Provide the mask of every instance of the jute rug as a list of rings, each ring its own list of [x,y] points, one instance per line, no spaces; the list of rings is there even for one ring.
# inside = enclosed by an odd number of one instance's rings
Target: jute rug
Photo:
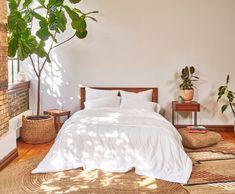
[[[233,159],[229,159],[227,160],[219,160],[209,161],[205,161],[195,164],[194,164],[192,173],[187,185],[203,184],[208,183],[228,182],[230,182],[235,181],[235,160]]]
[[[233,154],[226,154],[218,152],[219,153],[213,152],[205,151],[207,152],[193,152],[187,153],[191,160],[195,163],[197,163],[201,161],[217,160],[234,159],[235,159],[235,155]]]
[[[185,187],[190,194],[235,194],[235,145],[232,143],[226,141],[222,141],[217,144],[209,147],[197,149],[189,149],[185,148],[187,153],[193,162],[193,170],[190,178],[187,184],[183,186]]]
[[[235,182],[230,182],[228,183],[220,183],[208,184],[194,185],[184,187],[189,191],[190,194],[234,194],[235,192]]]
[[[220,141],[220,142],[212,146],[206,147],[205,148],[193,149],[185,148],[185,150],[187,153],[194,152],[204,152],[208,151],[213,152],[218,152],[228,154],[234,154],[235,156],[235,144],[232,143],[227,141]]]
[[[154,179],[143,176],[136,175],[133,170],[127,173],[105,173],[99,170],[88,171],[84,171],[81,169],[67,171],[55,173],[37,174],[32,176],[31,172],[43,157],[37,157],[10,165],[2,171],[0,173],[0,193],[3,194],[13,193],[11,194],[40,193],[59,193],[100,194],[146,194],[150,193],[165,194],[186,194],[189,192],[179,184]]]

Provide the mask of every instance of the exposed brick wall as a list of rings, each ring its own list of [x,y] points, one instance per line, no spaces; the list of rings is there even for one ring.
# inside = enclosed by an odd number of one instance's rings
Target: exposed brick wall
[[[6,90],[4,91],[0,91],[0,136],[6,132],[8,131],[8,122],[9,118],[8,109],[8,96]]]
[[[10,119],[28,110],[29,108],[29,89],[21,89],[14,92],[9,93],[8,97],[9,99],[9,115]]]
[[[8,1],[0,1],[0,5],[1,9],[0,14],[0,136],[7,132],[8,130],[9,113],[8,112],[8,97],[7,90],[8,84],[7,59],[7,51],[8,53],[7,46],[7,30],[6,26],[7,20],[7,13],[6,2]]]

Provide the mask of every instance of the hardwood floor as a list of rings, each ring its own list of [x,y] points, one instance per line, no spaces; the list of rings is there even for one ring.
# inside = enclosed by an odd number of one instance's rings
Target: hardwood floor
[[[231,142],[235,144],[235,135],[233,131],[231,132],[220,132],[220,133],[224,139]]]
[[[49,143],[43,144],[39,144],[35,145],[27,144],[20,140],[18,140],[17,143],[18,153],[18,157],[14,160],[12,161],[13,163],[16,162],[28,159],[29,158],[39,155],[46,154],[49,150],[53,144],[54,141],[53,141]]]
[[[53,142],[48,143],[44,144],[40,144],[36,145],[27,144],[23,142],[20,140],[18,140],[17,145],[19,156],[12,162],[17,162],[23,160],[25,160],[32,157],[39,155],[46,154],[49,150],[53,143]],[[224,139],[231,142],[235,144],[235,134],[232,132],[227,132],[223,131],[225,132],[220,132],[220,133]]]

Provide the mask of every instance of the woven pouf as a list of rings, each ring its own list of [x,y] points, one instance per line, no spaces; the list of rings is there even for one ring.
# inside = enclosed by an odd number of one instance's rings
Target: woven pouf
[[[221,136],[219,133],[211,131],[207,131],[206,133],[189,133],[187,129],[186,128],[185,128],[178,129],[179,132],[182,137],[182,145],[183,143],[184,147],[191,148],[200,148],[210,146],[215,144],[222,140]]]
[[[51,141],[55,138],[56,134],[54,122],[54,117],[50,116],[40,116],[41,118],[45,118],[40,120],[33,120],[28,118],[30,117],[24,117],[24,115],[22,119],[23,123],[22,122],[21,136],[22,140],[26,143],[33,144],[37,144],[46,143]]]

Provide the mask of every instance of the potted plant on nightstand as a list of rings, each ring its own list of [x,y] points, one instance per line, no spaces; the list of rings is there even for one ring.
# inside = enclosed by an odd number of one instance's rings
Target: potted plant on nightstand
[[[218,89],[218,97],[217,102],[221,100],[223,96],[226,101],[225,104],[222,105],[221,110],[222,114],[229,106],[233,114],[234,120],[234,133],[235,131],[235,92],[231,91],[229,88],[229,82],[230,78],[228,74],[227,76],[226,80],[226,84],[222,86],[221,85]]]
[[[54,120],[50,116],[40,115],[40,108],[41,76],[45,66],[49,65],[51,61],[50,56],[53,50],[65,43],[75,38],[82,39],[87,36],[87,26],[86,19],[91,19],[97,21],[91,15],[97,11],[85,13],[76,7],[75,6],[82,0],[71,0],[67,1],[61,0],[8,0],[9,5],[8,26],[8,57],[14,57],[18,52],[19,58],[22,61],[28,59],[31,64],[37,80],[37,113],[33,116],[23,118],[23,124],[21,132],[22,138],[26,143],[44,143],[50,141],[55,137]],[[57,42],[57,35],[64,33],[69,26],[71,27],[73,34],[62,42]],[[69,17],[71,22],[68,26],[67,24]]]
[[[186,103],[192,101],[194,95],[194,91],[195,85],[194,87],[194,82],[199,80],[199,77],[198,77],[194,75],[195,71],[195,68],[192,66],[188,67],[187,65],[186,67],[182,69],[181,74],[181,78],[182,82],[179,87],[180,87],[180,95]]]

